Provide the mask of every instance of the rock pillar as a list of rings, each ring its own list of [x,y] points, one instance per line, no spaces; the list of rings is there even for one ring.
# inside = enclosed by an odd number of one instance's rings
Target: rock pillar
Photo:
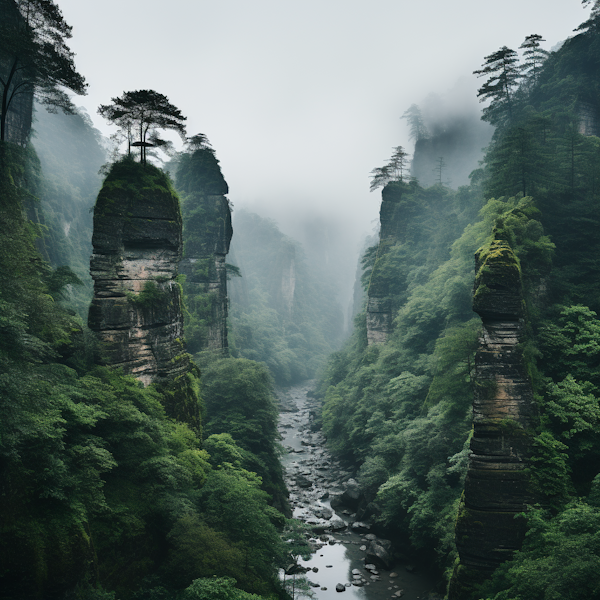
[[[524,341],[524,312],[519,262],[505,241],[494,241],[476,253],[476,275],[473,306],[482,319],[482,331],[476,356],[475,388],[473,406],[473,431],[467,478],[456,526],[456,542],[461,562],[455,571],[449,589],[449,600],[464,600],[472,584],[488,576],[522,544],[525,524],[513,518],[535,500],[528,486],[527,470],[530,452],[531,434],[536,422],[537,411],[520,344]]]
[[[199,414],[195,392],[189,389],[188,376],[193,369],[183,345],[183,321],[180,286],[175,280],[182,249],[182,225],[178,199],[165,174],[155,167],[126,160],[113,166],[99,194],[94,211],[93,253],[90,268],[94,284],[94,296],[90,308],[88,322],[100,341],[100,363],[123,369],[124,374],[133,375],[145,385],[155,383],[169,391],[166,409],[170,415],[199,426]]]

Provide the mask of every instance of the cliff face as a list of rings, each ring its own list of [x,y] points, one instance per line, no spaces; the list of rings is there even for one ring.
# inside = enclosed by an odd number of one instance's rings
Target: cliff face
[[[402,196],[402,189],[397,186],[388,184],[382,192],[382,201],[380,209],[380,239],[367,294],[366,320],[368,345],[384,344],[393,328],[393,305],[389,281],[380,275],[386,267],[386,256],[392,246],[403,238],[405,222],[400,216],[400,203]]]
[[[473,435],[464,495],[456,525],[456,541],[461,561],[451,582],[449,599],[465,598],[464,587],[487,575],[512,554],[522,543],[524,528],[514,516],[536,501],[529,489],[526,471],[530,454],[531,432],[538,415],[520,346],[524,338],[524,316],[521,280],[518,262],[509,245],[502,241],[495,241],[477,253],[473,308],[482,318],[482,331],[476,356],[475,390],[473,404]]]
[[[189,375],[193,369],[183,347],[183,322],[180,286],[175,280],[181,253],[182,227],[178,199],[171,187],[165,174],[151,166],[126,161],[114,165],[99,194],[94,211],[93,253],[90,268],[94,284],[94,296],[89,312],[88,324],[101,341],[100,360],[103,364],[121,368],[125,374],[131,374],[145,385],[156,383],[167,391],[168,404],[166,408],[169,415],[199,426],[199,413],[194,391],[190,387]]]
[[[188,335],[191,351],[196,352],[207,350],[228,354],[227,327],[228,306],[226,260],[232,235],[231,212],[227,198],[228,187],[221,173],[217,159],[209,149],[203,148],[183,157],[176,177],[178,185],[186,195],[183,207],[184,225],[184,257],[180,265],[180,272],[187,277],[184,286],[190,318],[188,325]]]

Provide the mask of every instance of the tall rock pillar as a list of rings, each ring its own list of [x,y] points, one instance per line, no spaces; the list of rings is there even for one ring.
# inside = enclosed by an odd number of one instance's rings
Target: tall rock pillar
[[[126,160],[113,166],[99,194],[94,211],[93,253],[90,268],[94,284],[94,297],[90,307],[88,321],[90,329],[95,331],[100,341],[100,363],[121,368],[125,374],[133,375],[145,385],[156,384],[163,389],[167,414],[199,427],[199,414],[197,394],[192,381],[194,368],[184,348],[180,285],[175,281],[182,250],[182,224],[178,199],[165,174],[151,165],[142,165],[131,160]]]
[[[184,256],[179,269],[185,277],[184,289],[187,300],[188,319],[186,326],[190,351],[194,353],[208,351],[228,355],[227,325],[228,303],[226,257],[228,253],[232,236],[231,211],[227,197],[228,189],[213,151],[207,147],[202,147],[190,154],[182,155],[177,172],[177,185],[183,195],[184,241]]]
[[[482,331],[476,356],[475,388],[473,406],[473,432],[467,477],[456,526],[456,542],[461,560],[450,583],[449,600],[465,600],[473,584],[487,577],[521,545],[524,533],[524,525],[513,517],[535,501],[529,488],[526,470],[529,464],[531,433],[536,422],[537,411],[520,346],[524,338],[524,312],[520,268],[516,257],[507,242],[495,240],[476,253],[476,272],[473,307],[482,319]]]

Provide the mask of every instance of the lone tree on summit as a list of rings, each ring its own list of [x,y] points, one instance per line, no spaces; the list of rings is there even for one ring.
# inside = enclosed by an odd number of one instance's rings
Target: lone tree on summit
[[[18,96],[25,94],[34,94],[41,103],[53,108],[59,107],[68,113],[74,112],[74,107],[63,87],[79,94],[84,94],[86,90],[85,79],[75,70],[74,55],[64,41],[70,38],[72,29],[64,20],[61,11],[52,0],[0,0],[0,140],[4,141],[7,137],[7,115]]]
[[[146,147],[163,147],[168,146],[168,142],[159,137],[157,130],[164,129],[176,131],[185,140],[185,123],[186,117],[182,115],[179,109],[170,103],[167,97],[153,90],[137,90],[123,93],[122,97],[112,98],[112,104],[99,106],[98,113],[112,123],[118,126],[127,137],[129,154],[132,146],[140,146],[140,162],[146,164]],[[139,140],[134,142],[131,141],[139,135]]]

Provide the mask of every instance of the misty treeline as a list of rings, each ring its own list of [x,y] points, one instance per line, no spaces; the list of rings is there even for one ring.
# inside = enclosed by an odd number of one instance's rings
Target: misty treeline
[[[376,520],[393,539],[408,539],[424,560],[434,560],[449,578],[455,565],[454,526],[467,467],[475,352],[481,324],[472,311],[474,252],[493,238],[507,241],[518,258],[525,292],[528,332],[522,350],[542,417],[533,434],[533,454],[529,480],[541,502],[523,516],[529,528],[522,550],[502,565],[484,586],[472,592],[472,599],[521,599],[597,597],[600,592],[599,498],[600,392],[597,369],[600,356],[599,189],[600,163],[598,94],[600,83],[600,3],[594,2],[591,17],[554,52],[543,51],[541,35],[529,35],[518,52],[504,47],[483,59],[481,97],[488,101],[482,117],[496,128],[481,165],[471,173],[469,185],[453,190],[438,184],[423,188],[416,178],[392,177],[382,189],[381,226],[386,235],[362,256],[364,289],[393,307],[393,330],[384,344],[367,344],[367,312],[359,313],[351,340],[332,356],[318,389],[323,400],[322,427],[333,450],[356,467],[360,483],[377,509]],[[437,142],[415,105],[404,115],[411,120],[416,144],[414,161]]]

